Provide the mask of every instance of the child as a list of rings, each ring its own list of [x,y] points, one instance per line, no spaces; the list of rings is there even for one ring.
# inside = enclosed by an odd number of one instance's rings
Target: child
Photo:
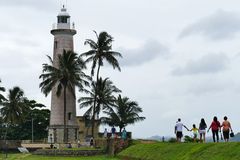
[[[194,132],[193,133],[193,138],[194,142],[196,142],[198,131],[198,127],[197,129],[195,124],[193,124],[193,127],[190,131]]]

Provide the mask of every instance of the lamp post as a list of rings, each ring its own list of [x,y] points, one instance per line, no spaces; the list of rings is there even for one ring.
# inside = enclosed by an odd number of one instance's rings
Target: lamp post
[[[53,142],[52,144],[53,137],[52,136],[54,135],[50,134],[50,144],[51,142],[50,147],[52,150],[53,146]]]
[[[34,136],[33,131],[34,131],[33,124],[33,118],[31,119],[32,125],[31,123],[32,129],[32,144],[34,140]]]

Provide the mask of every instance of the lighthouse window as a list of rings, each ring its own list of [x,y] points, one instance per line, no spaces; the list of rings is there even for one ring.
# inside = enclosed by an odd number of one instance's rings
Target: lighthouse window
[[[57,41],[54,41],[54,47],[56,50],[57,46]]]
[[[68,120],[71,120],[71,115],[72,115],[70,111],[68,114]]]
[[[67,21],[68,17],[67,17],[62,16],[58,17],[58,23],[67,23]]]

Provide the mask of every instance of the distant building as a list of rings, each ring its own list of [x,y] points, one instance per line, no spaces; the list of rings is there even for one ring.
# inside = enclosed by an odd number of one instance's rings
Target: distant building
[[[79,137],[80,139],[84,139],[92,137],[92,123],[90,118],[86,116],[77,116],[77,121],[79,128]],[[97,138],[99,137],[99,132],[100,120],[95,120],[94,133],[94,137]]]

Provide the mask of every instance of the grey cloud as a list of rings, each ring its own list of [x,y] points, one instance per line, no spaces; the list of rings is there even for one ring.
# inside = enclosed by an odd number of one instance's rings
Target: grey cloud
[[[221,71],[227,69],[228,66],[230,61],[228,57],[224,54],[208,54],[198,59],[200,60],[190,60],[184,67],[180,67],[173,70],[172,73],[174,75],[189,75],[205,73],[216,73]]]
[[[55,4],[53,0],[42,0],[38,1],[34,0],[1,0],[0,2],[0,6],[3,7],[7,6],[10,7],[30,7],[35,9],[47,11],[48,10],[50,11],[54,5]]]
[[[32,63],[38,64],[39,62],[36,63],[36,59],[38,59],[42,58],[41,54],[37,53],[39,52],[37,51],[34,53],[23,53],[23,51],[18,50],[18,48],[14,49],[4,49],[0,51],[0,58],[2,61],[0,64],[0,71],[3,71],[0,73],[4,73],[4,71],[12,72],[16,71],[20,69],[26,69],[33,68]],[[40,66],[42,65],[40,64],[39,64]]]
[[[201,95],[208,94],[221,93],[225,91],[226,91],[227,88],[229,88],[229,85],[223,83],[219,83],[215,81],[217,80],[209,80],[204,82],[200,81],[199,83],[195,83],[191,85],[187,91],[187,93],[192,93],[198,96]]]
[[[34,41],[31,39],[26,39],[28,38],[25,39],[15,38],[13,42],[15,42],[16,45],[24,47],[22,46],[26,46],[27,43],[27,47],[36,47],[40,46],[39,42],[38,41]]]
[[[124,66],[134,66],[143,64],[153,60],[159,56],[167,57],[169,53],[169,49],[165,46],[154,40],[148,40],[144,45],[139,48],[135,49],[119,49],[123,56],[124,57],[120,60],[120,64]]]
[[[214,40],[220,40],[228,38],[234,38],[234,37],[240,30],[240,17],[237,13],[233,12],[228,12],[223,10],[219,10],[212,15],[208,17],[205,17],[183,29],[183,30],[179,36],[179,38],[182,38],[187,37],[193,35],[201,35],[209,39]]]

